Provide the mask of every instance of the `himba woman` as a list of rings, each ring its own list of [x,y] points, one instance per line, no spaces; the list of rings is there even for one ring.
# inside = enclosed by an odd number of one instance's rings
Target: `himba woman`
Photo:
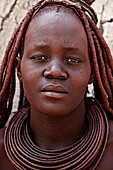
[[[0,86],[1,90],[0,97],[0,125],[1,129],[0,134],[0,170],[25,169],[68,169],[87,170],[91,169],[102,170],[113,170],[113,121],[113,96],[112,92],[113,88],[113,63],[110,51],[100,32],[96,26],[97,20],[96,15],[89,5],[94,1],[73,0],[75,1],[63,0],[41,0],[30,10],[13,35],[6,50],[0,72]],[[12,110],[13,98],[15,91],[15,71],[16,67],[20,85],[20,97],[18,110],[10,120],[6,128],[4,127]],[[88,91],[87,86],[93,83],[94,89],[94,99],[87,96]]]

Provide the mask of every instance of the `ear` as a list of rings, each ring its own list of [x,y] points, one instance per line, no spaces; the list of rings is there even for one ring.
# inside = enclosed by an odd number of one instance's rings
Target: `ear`
[[[17,74],[19,81],[22,82],[22,78],[20,69],[21,59],[20,57],[16,57],[16,62]]]
[[[92,84],[95,78],[95,74],[91,74],[89,79],[88,84]]]

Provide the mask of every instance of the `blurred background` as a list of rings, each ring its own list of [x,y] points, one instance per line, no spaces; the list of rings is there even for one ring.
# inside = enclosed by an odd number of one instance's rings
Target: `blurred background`
[[[21,21],[25,15],[28,10],[29,9],[39,0],[0,0],[0,64],[1,64],[4,54],[6,47],[11,36],[17,26]],[[113,54],[113,0],[95,0],[95,1],[92,6],[95,10],[97,14],[98,18],[98,26],[101,32],[109,46],[111,50],[112,56]],[[19,94],[18,89],[16,92],[14,105],[13,107],[13,111],[16,111],[17,101],[18,101],[17,99]],[[19,85],[17,81],[17,88],[18,86]]]

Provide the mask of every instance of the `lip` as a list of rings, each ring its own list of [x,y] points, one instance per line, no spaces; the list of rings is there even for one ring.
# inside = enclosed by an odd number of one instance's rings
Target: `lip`
[[[65,97],[68,93],[64,87],[60,85],[56,85],[50,84],[45,86],[44,86],[41,91],[43,95],[47,96],[45,97],[58,98],[56,99],[60,98],[58,99]]]

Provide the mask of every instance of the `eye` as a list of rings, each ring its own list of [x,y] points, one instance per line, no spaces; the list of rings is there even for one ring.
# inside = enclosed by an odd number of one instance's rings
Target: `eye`
[[[48,57],[43,55],[38,55],[40,56],[36,55],[34,56],[32,56],[31,59],[32,59],[40,61],[44,61],[48,60]]]
[[[82,60],[80,58],[76,58],[68,57],[66,60],[66,62],[71,63],[80,63]]]

